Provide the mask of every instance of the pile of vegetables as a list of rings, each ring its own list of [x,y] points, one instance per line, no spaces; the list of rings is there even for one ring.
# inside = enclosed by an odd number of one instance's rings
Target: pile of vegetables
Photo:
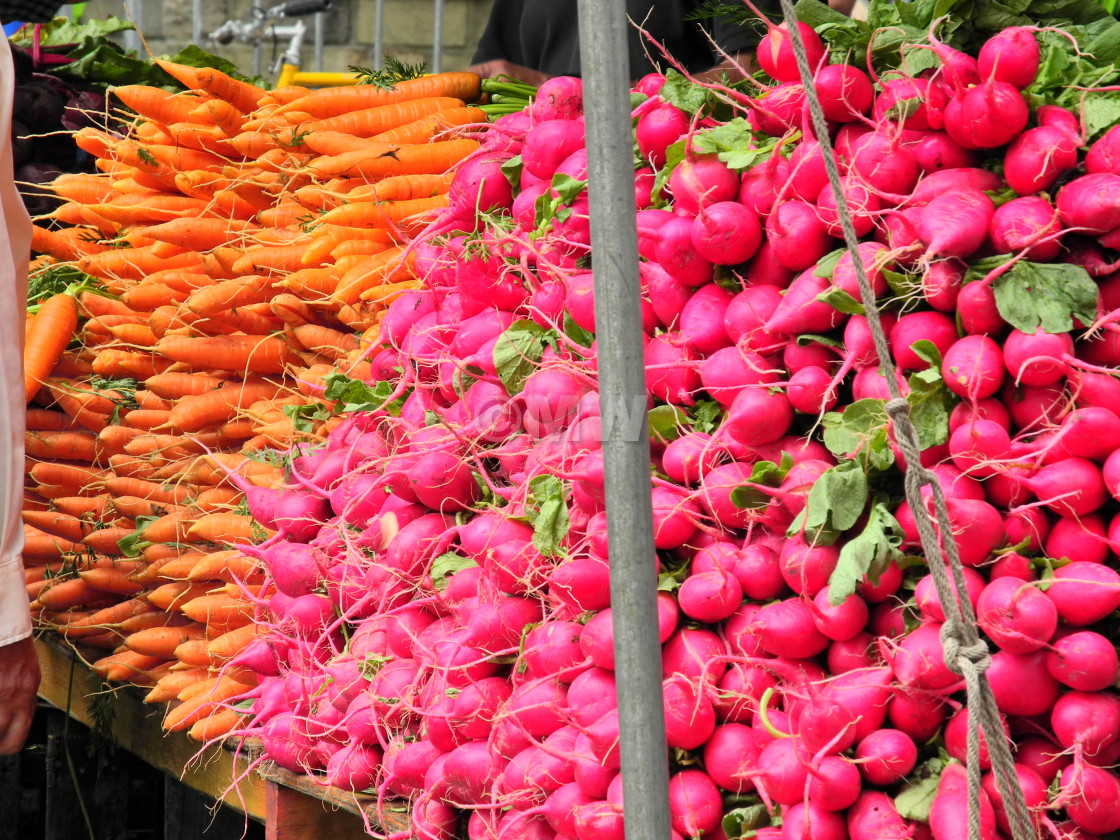
[[[159,66],[188,89],[177,94],[149,85],[119,86],[112,91],[128,133],[88,127],[75,132],[76,143],[95,159],[97,172],[60,175],[50,185],[62,204],[36,224],[25,354],[28,478],[24,507],[26,581],[38,623],[107,656],[92,664],[105,678],[152,686],[148,701],[227,698],[257,683],[253,672],[218,668],[255,635],[250,588],[264,582],[253,560],[228,546],[263,539],[271,533],[245,513],[244,491],[281,482],[280,453],[297,441],[319,441],[339,420],[320,398],[335,371],[342,386],[371,374],[363,353],[377,336],[377,321],[386,301],[417,284],[400,244],[424,213],[447,204],[448,164],[478,147],[478,140],[442,134],[447,127],[480,122],[481,112],[462,103],[478,95],[478,76],[452,74],[330,92],[291,88],[267,92],[218,70],[162,61]],[[206,718],[181,705],[166,725],[206,739],[237,723],[236,714]],[[331,157],[345,143],[350,157]],[[339,121],[348,122],[348,133],[333,131]]]
[[[297,444],[265,483],[225,463],[264,539],[238,546],[230,587],[213,596],[221,576],[184,584],[193,601],[227,596],[253,617],[242,641],[169,716],[173,727],[257,739],[265,759],[344,789],[374,792],[385,813],[408,801],[411,838],[621,838],[623,813],[605,515],[593,291],[580,82],[564,77],[544,84],[529,109],[502,116],[456,169],[436,218],[365,264],[381,283],[407,268],[423,285],[398,287],[358,354],[369,366],[324,379],[322,444]],[[904,466],[887,421],[886,390],[810,122],[785,30],[771,26],[758,49],[759,76],[740,85],[700,84],[674,72],[643,78],[634,90],[635,167],[648,399],[630,414],[649,418],[659,617],[674,837],[822,840],[967,837],[963,680],[944,664],[942,611],[929,572],[902,489]],[[804,0],[798,9],[861,245],[924,456],[944,487],[970,599],[992,654],[987,676],[1007,729],[1018,779],[1040,836],[1086,840],[1120,830],[1120,704],[1114,614],[1120,605],[1120,446],[1116,274],[1120,269],[1120,110],[1115,92],[1120,25],[1093,4],[875,3],[865,24]],[[328,162],[284,148],[280,170],[376,177],[411,155],[337,147]],[[309,103],[274,95],[267,137],[315,145],[330,131]],[[339,324],[352,324],[349,307],[382,293],[336,266],[323,274],[287,273],[286,286],[327,282]],[[978,811],[984,840],[1009,835],[1003,800],[986,771]],[[308,223],[310,238],[327,238],[337,216],[386,212],[345,202]],[[207,205],[234,208],[244,193],[222,183]],[[118,142],[113,152],[137,171],[143,158]]]

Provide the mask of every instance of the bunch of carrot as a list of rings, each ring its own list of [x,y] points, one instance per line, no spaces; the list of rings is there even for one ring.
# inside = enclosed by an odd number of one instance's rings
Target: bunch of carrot
[[[93,665],[104,678],[150,686],[150,702],[180,701],[164,724],[206,741],[237,726],[237,713],[217,706],[247,691],[257,677],[226,665],[255,635],[251,594],[264,582],[255,562],[232,546],[260,541],[269,535],[244,512],[243,495],[228,479],[233,471],[261,487],[283,483],[285,474],[268,452],[323,439],[335,421],[297,422],[292,407],[321,401],[321,378],[335,369],[361,379],[370,372],[365,353],[376,343],[379,314],[395,295],[416,285],[406,248],[409,237],[445,206],[452,167],[479,146],[467,133],[484,115],[466,104],[479,96],[479,78],[452,72],[399,83],[389,90],[369,85],[313,91],[291,87],[267,92],[219,72],[160,62],[187,89],[179,94],[142,86],[121,86],[112,93],[136,118],[127,137],[86,128],[75,139],[96,161],[98,174],[63,174],[52,187],[65,203],[34,228],[32,273],[75,267],[105,292],[69,289],[45,299],[28,321],[25,363],[28,404],[25,578],[33,609],[41,625],[108,654]]]

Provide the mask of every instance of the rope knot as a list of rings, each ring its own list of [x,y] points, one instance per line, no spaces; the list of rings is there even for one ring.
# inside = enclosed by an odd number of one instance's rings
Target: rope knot
[[[950,619],[945,621],[940,630],[940,640],[943,648],[945,661],[950,670],[959,675],[964,675],[965,662],[971,663],[977,674],[985,672],[991,664],[991,658],[987,644],[978,637],[975,643],[969,644],[957,622]]]
[[[899,397],[886,402],[885,409],[888,415],[891,419],[897,421],[902,416],[908,416],[910,412],[910,404],[907,399]]]

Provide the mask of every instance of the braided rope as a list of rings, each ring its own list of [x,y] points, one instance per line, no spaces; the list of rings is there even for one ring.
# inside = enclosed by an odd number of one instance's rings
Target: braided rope
[[[953,536],[944,493],[936,476],[921,464],[921,448],[910,415],[910,403],[903,398],[873,292],[861,255],[831,142],[791,0],[780,0],[806,96],[813,129],[820,147],[846,247],[851,256],[874,345],[891,397],[885,407],[905,462],[905,496],[911,508],[939,600],[946,618],[940,632],[946,666],[964,678],[969,716],[967,747],[968,817],[970,840],[980,840],[980,728],[987,734],[987,741],[998,788],[1007,812],[1014,840],[1034,840],[1038,838],[1025,803],[996,705],[985,673],[991,662],[987,645],[979,635],[970,601],[955,594],[967,592],[956,541]],[[936,517],[936,527],[923,500],[922,489],[929,487]]]

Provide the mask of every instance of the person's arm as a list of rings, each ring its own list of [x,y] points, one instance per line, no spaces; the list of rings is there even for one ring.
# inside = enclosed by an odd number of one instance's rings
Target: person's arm
[[[483,78],[495,78],[503,76],[509,77],[528,84],[539,85],[554,76],[501,59],[495,59],[466,67],[467,71],[476,73]]]
[[[4,220],[0,245],[0,419],[0,754],[10,754],[21,748],[31,722],[40,675],[30,637],[31,623],[21,561],[23,534],[21,519],[24,427],[25,423],[22,356],[26,283],[32,225],[14,183],[11,135],[14,72],[7,38],[0,48],[0,212]]]

